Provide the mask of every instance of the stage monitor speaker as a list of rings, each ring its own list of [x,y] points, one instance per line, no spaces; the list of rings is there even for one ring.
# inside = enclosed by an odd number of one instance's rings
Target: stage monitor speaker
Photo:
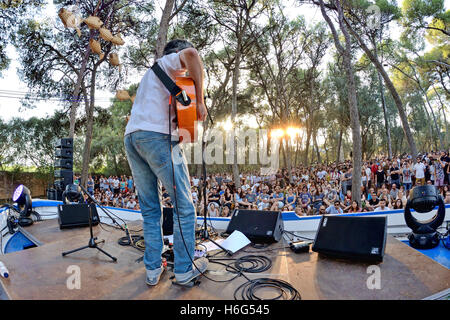
[[[58,207],[58,221],[61,229],[70,228],[80,227],[84,227],[89,226],[89,209],[92,208],[92,225],[97,225],[100,221],[97,210],[95,204],[59,204]]]
[[[233,231],[237,230],[241,232],[254,243],[269,243],[278,242],[281,238],[283,230],[283,223],[280,211],[269,211],[247,210],[236,209],[234,210],[230,221],[226,231],[226,234],[230,235]]]
[[[60,138],[56,143],[55,147],[58,148],[62,148],[64,147],[69,148],[73,148],[73,139],[71,138]]]
[[[325,215],[321,218],[312,249],[313,251],[338,258],[343,258],[356,260],[381,262],[384,255],[387,231],[387,217],[362,217],[340,216],[329,216]]]
[[[169,208],[165,207],[164,209],[163,207],[163,225],[162,227],[164,236],[171,235],[173,234],[173,224],[174,226],[173,219],[173,208]]]

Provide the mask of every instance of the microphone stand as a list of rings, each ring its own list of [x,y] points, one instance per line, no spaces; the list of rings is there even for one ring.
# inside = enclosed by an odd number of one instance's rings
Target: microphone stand
[[[222,246],[212,239],[210,238],[207,226],[207,209],[206,188],[206,166],[204,157],[205,143],[204,139],[202,137],[202,173],[203,177],[202,186],[203,199],[204,221],[202,234],[202,238],[205,240],[209,240],[223,251],[229,256],[232,256],[233,254],[231,251],[226,249]],[[212,120],[210,116],[210,120],[212,123]],[[209,111],[208,114],[209,116]]]
[[[92,222],[92,208],[89,204],[89,220],[90,238],[87,246],[85,246],[65,252],[61,253],[63,257],[72,253],[80,251],[89,248],[94,248],[98,250],[110,258],[115,262],[117,261],[117,258],[111,255],[99,247],[98,248],[98,244],[106,242],[104,241],[106,240],[102,240],[96,243],[97,237],[94,237],[93,233]],[[88,192],[80,185],[82,189],[88,196],[92,198]]]
[[[108,213],[107,209],[104,208],[95,198],[91,196],[89,192],[86,191],[84,187],[80,184],[80,186],[83,192],[88,196],[90,200],[100,208],[113,223],[114,224],[118,226],[121,230],[125,232],[127,236],[130,240],[131,242],[131,237],[129,233],[128,227],[124,220],[122,219],[121,219],[124,223],[125,228],[115,220],[112,213]]]

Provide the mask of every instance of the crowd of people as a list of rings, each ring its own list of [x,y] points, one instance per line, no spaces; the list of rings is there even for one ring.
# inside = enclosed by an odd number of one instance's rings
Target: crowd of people
[[[136,210],[140,210],[138,198],[135,187],[134,181],[132,176],[126,176],[110,176],[107,178],[104,176],[89,176],[87,183],[87,190],[94,199],[104,206],[116,207]],[[74,178],[74,183],[78,184],[81,178],[76,176]]]
[[[450,155],[446,152],[431,152],[419,156],[415,159],[408,155],[401,156],[390,159],[383,157],[363,162],[361,176],[361,199],[352,199],[352,162],[348,160],[342,163],[318,164],[292,168],[290,175],[287,169],[281,169],[269,175],[261,175],[257,172],[241,173],[240,187],[236,187],[231,174],[218,174],[208,175],[206,182],[206,207],[209,216],[228,217],[235,208],[243,209],[293,211],[299,216],[323,214],[332,214],[403,209],[406,204],[409,190],[416,185],[434,185],[443,197],[446,204],[450,202],[449,182],[450,178]],[[103,176],[89,177],[86,188],[102,205],[140,210],[138,198],[132,176],[111,176],[107,178]],[[197,213],[203,215],[204,202],[202,198],[202,177],[191,176],[191,191],[193,200],[197,208]],[[162,203],[164,207],[173,207],[168,191],[162,189]]]

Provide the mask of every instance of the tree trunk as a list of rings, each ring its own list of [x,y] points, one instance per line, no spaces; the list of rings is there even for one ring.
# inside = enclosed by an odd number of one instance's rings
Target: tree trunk
[[[280,144],[280,149],[283,156],[283,162],[284,166],[282,167],[287,168],[287,162],[285,143],[284,139],[280,140],[281,143]]]
[[[425,104],[422,99],[422,105],[428,120],[429,130],[429,139],[432,141],[434,141],[433,136],[433,127],[430,115]]]
[[[361,137],[359,115],[357,103],[356,88],[354,73],[351,60],[351,39],[344,22],[344,14],[339,0],[335,2],[338,10],[339,25],[345,39],[345,46],[343,47],[340,42],[339,38],[333,24],[325,11],[323,0],[320,0],[321,10],[323,16],[331,29],[336,48],[343,55],[343,64],[347,78],[348,98],[350,113],[350,119],[352,131],[353,148],[352,157],[353,164],[352,179],[352,200],[356,200],[360,206],[361,200]]]
[[[286,154],[286,166],[288,170],[288,173],[290,182],[292,182],[293,181],[292,176],[292,159],[291,155],[290,138],[289,136],[285,136]]]
[[[348,86],[348,94],[352,132],[353,147],[352,158],[353,163],[352,180],[352,200],[358,201],[359,206],[361,203],[361,187],[360,189],[361,181],[361,139],[359,115],[358,111],[355,80],[353,68],[351,64],[351,52],[350,37],[345,30],[345,26],[341,23],[341,28],[346,39],[347,44],[343,61],[347,76]]]
[[[448,142],[447,136],[449,131],[449,123],[447,122],[446,113],[446,107],[444,103],[442,102],[440,94],[439,94],[434,85],[433,84],[433,89],[437,96],[440,103],[441,107],[439,111],[442,111],[443,115],[444,122],[446,130],[444,137],[444,141]],[[448,145],[444,145],[444,148],[448,147],[446,146]]]
[[[298,154],[300,146],[300,145],[299,141],[302,140],[297,137],[296,142],[296,148],[295,155],[294,166],[297,167]]]
[[[166,45],[167,39],[168,30],[175,1],[176,0],[166,0],[165,6],[163,10],[162,16],[160,22],[158,36],[156,44],[156,51],[155,60],[162,57],[165,45]]]
[[[91,145],[93,133],[93,127],[94,117],[93,117],[95,102],[95,84],[96,70],[95,67],[91,74],[90,95],[89,101],[85,98],[86,108],[87,108],[86,113],[87,119],[86,130],[85,143],[83,153],[81,183],[84,187],[86,187],[90,164],[90,159]],[[86,90],[84,87],[84,93],[85,97],[86,97]]]
[[[236,123],[235,121],[237,113],[237,89],[239,82],[239,77],[241,57],[241,37],[238,39],[236,51],[235,62],[232,81],[232,108],[231,121],[233,125],[233,175],[235,183],[236,188],[241,186],[239,174],[239,169],[237,161],[237,144],[236,127]]]
[[[77,82],[75,86],[73,96],[71,101],[72,103],[71,104],[69,116],[69,122],[70,126],[69,131],[69,138],[74,138],[75,125],[76,119],[76,111],[79,100],[79,96],[86,66],[91,52],[90,46],[88,45],[86,49],[84,57],[82,61],[81,67],[77,78]]]
[[[419,85],[420,88],[425,97],[427,104],[431,112],[433,118],[434,126],[435,124],[436,133],[439,139],[440,145],[440,150],[444,150],[444,146],[440,128],[439,128],[435,114],[427,95],[427,94],[423,88]]]
[[[310,144],[311,137],[312,131],[311,125],[308,121],[307,126],[307,135],[305,147],[305,151],[304,155],[303,164],[306,166],[308,166],[308,159]]]
[[[341,160],[341,156],[340,158],[342,145],[343,134],[343,130],[341,127],[339,134],[337,149],[336,156],[336,163],[339,163]]]
[[[386,133],[387,144],[388,150],[388,155],[389,159],[392,159],[392,144],[391,139],[390,128],[388,120],[386,103],[384,93],[384,89],[383,82],[381,74],[377,71],[378,82],[379,86],[379,91],[382,104],[383,113],[384,117]],[[377,45],[375,39],[375,37],[372,37],[372,43],[374,50],[374,55],[377,60],[378,58],[378,52]],[[380,39],[381,37],[381,32],[380,34]]]
[[[315,132],[314,135],[314,144],[317,156],[317,162],[320,163],[321,163],[321,160],[320,153],[317,141],[317,132]]]
[[[386,133],[387,142],[388,150],[388,156],[391,160],[392,158],[392,144],[391,139],[390,128],[388,120],[387,111],[384,93],[384,89],[381,75],[378,71],[377,73],[379,85],[379,90],[382,103],[382,106],[384,118]]]
[[[414,159],[418,153],[417,154],[417,149],[407,118],[405,110],[404,110],[402,101],[394,85],[388,75],[383,66],[380,62],[374,55],[370,49],[368,48],[359,35],[351,26],[347,21],[346,25],[351,34],[356,38],[360,46],[375,66],[382,76],[388,89],[390,92],[393,98],[399,113],[402,124],[403,129],[409,145],[411,153]]]

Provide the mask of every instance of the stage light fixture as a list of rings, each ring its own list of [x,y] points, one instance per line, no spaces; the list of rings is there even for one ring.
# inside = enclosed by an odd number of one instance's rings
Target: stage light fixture
[[[408,237],[411,246],[418,249],[428,249],[436,247],[439,243],[440,239],[439,235],[436,230],[443,223],[445,216],[445,204],[436,187],[429,185],[425,186],[418,186],[412,189],[409,198],[405,207],[404,215],[407,226],[412,229],[412,233]],[[411,213],[411,209],[413,209],[419,213],[426,213],[432,211],[437,205],[438,207],[437,214],[430,219],[425,221],[418,221]]]
[[[32,208],[32,202],[31,193],[29,189],[21,183],[14,191],[12,199],[14,203],[17,203],[20,213],[19,221],[18,222],[21,227],[32,225],[34,220],[30,217],[33,211]]]
[[[82,203],[83,199],[81,189],[79,185],[75,184],[68,184],[65,189],[65,190],[62,195],[63,203],[66,204],[75,202]]]

